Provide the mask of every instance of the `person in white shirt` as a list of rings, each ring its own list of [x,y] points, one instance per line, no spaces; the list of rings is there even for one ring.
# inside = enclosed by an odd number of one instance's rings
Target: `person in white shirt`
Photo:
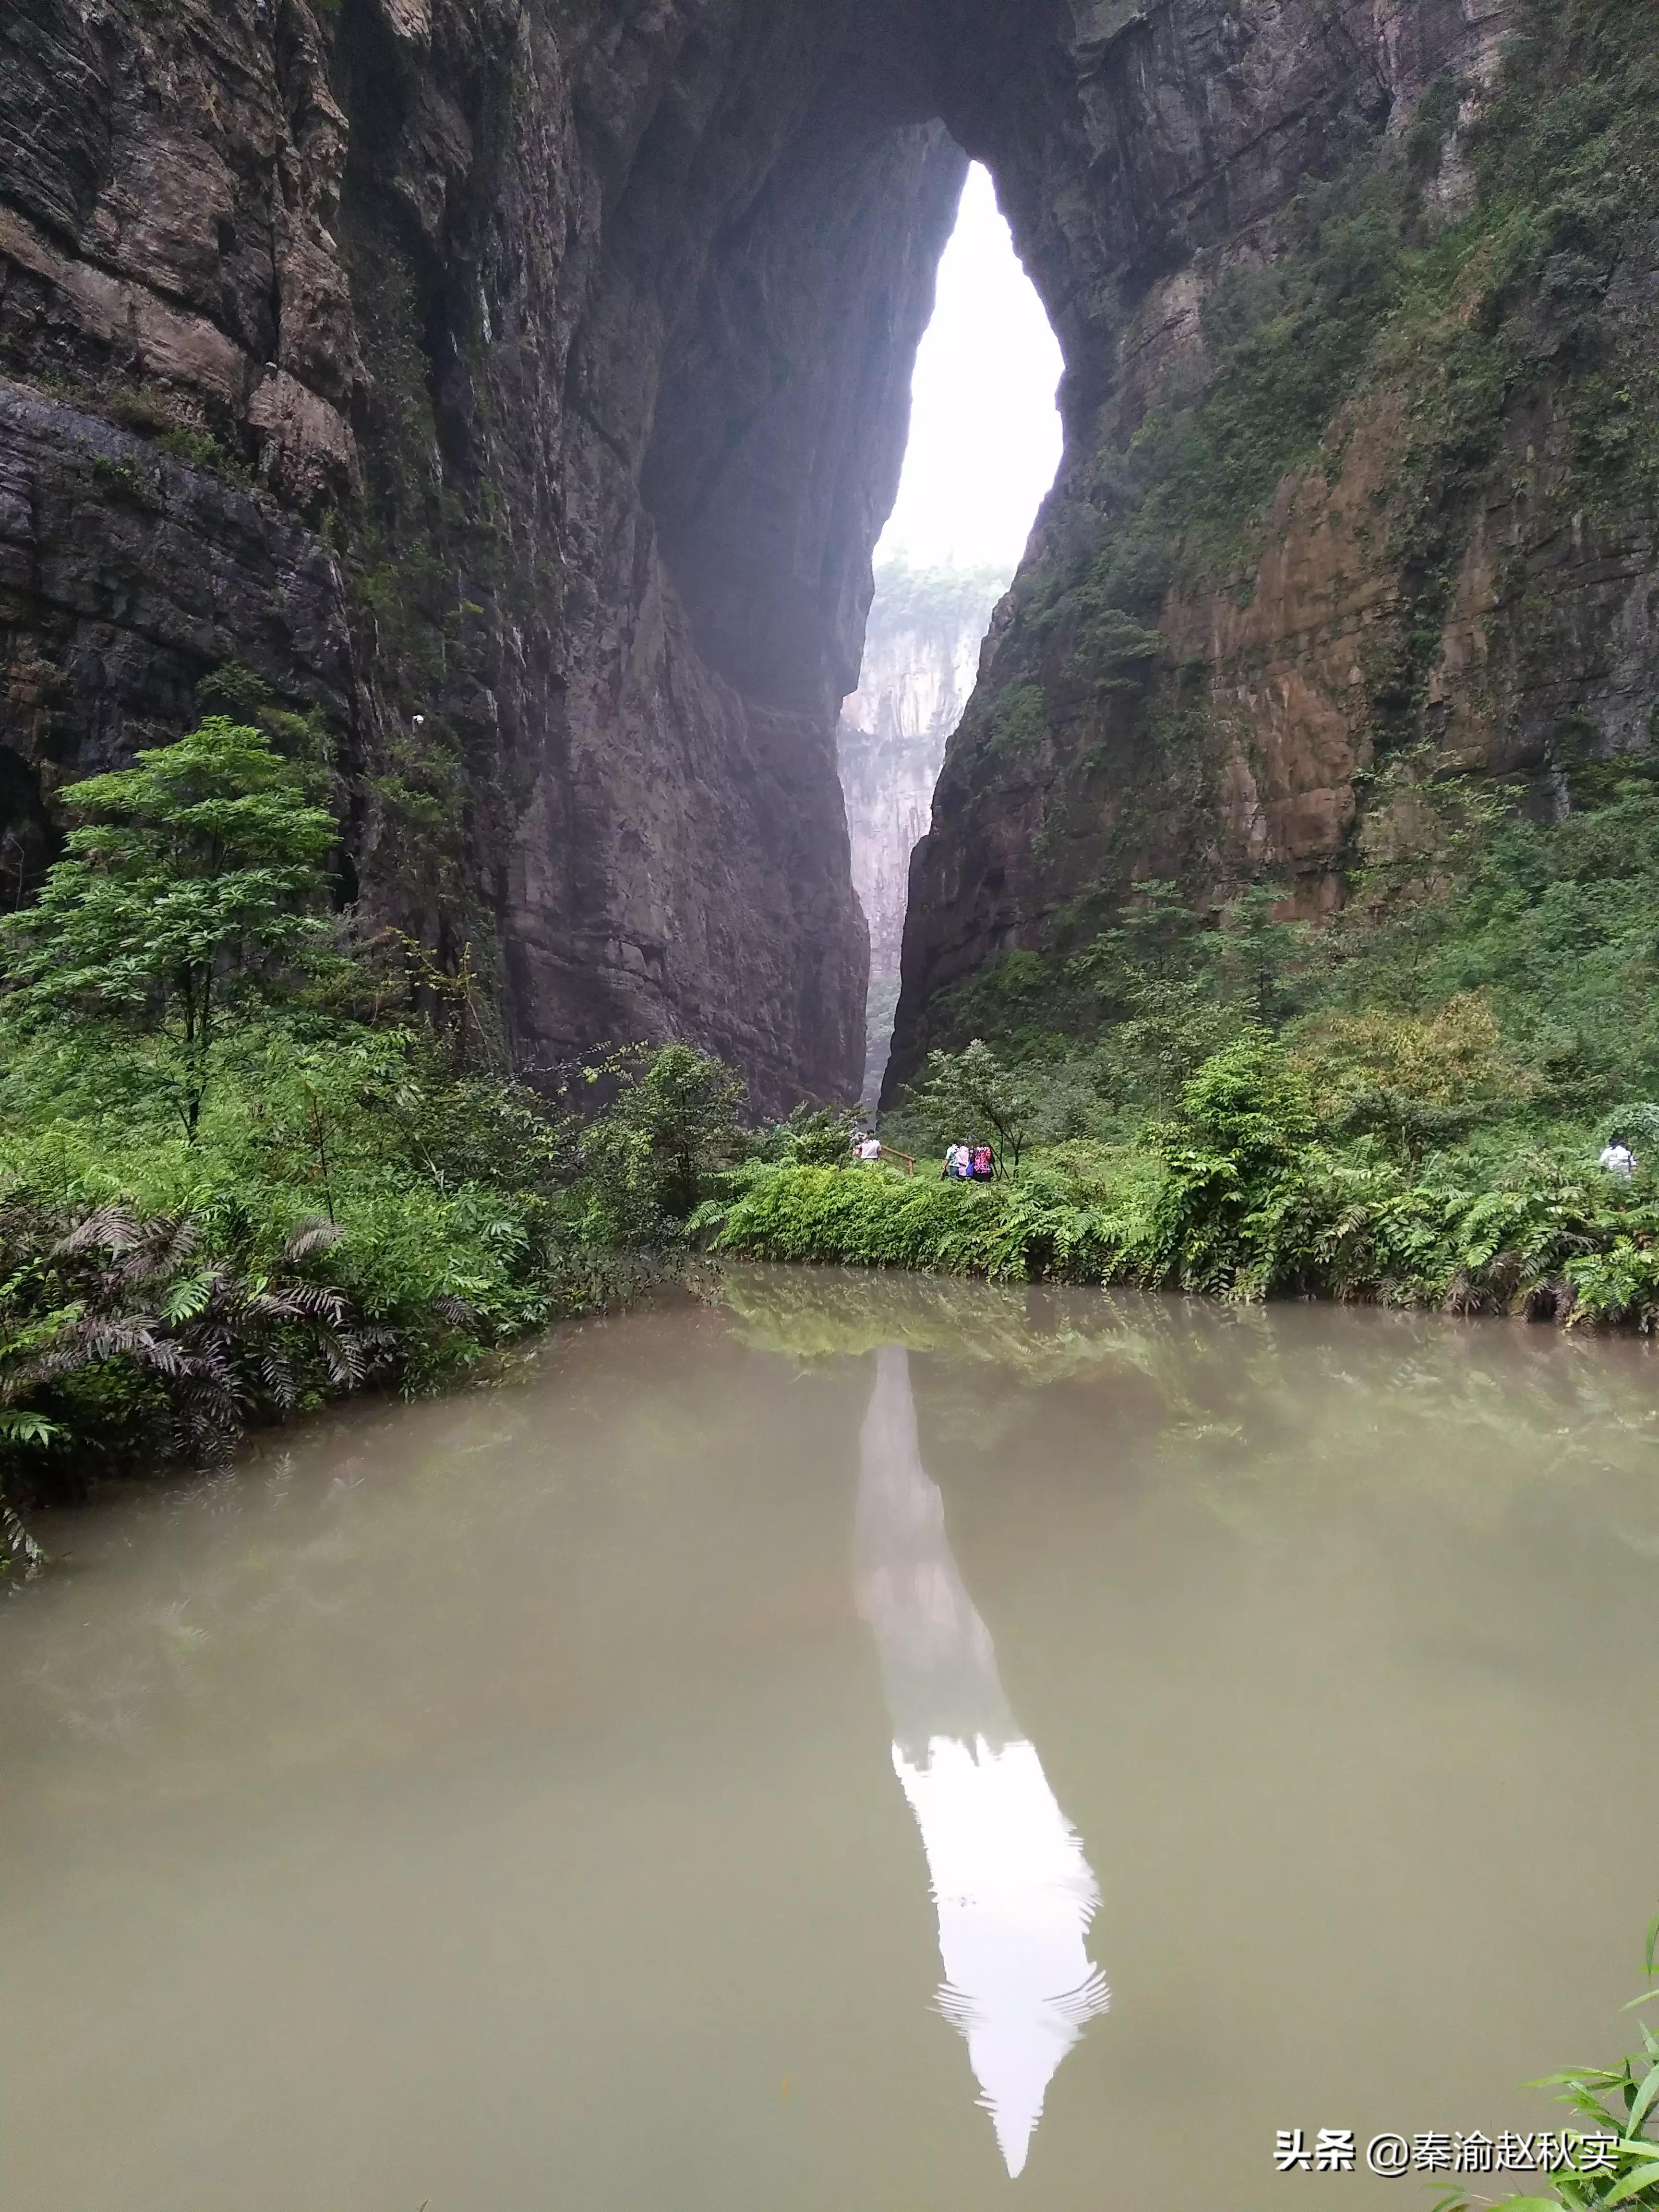
[[[941,1179],[953,1179],[957,1176],[960,1149],[959,1146],[953,1142],[948,1146],[945,1156]]]
[[[1621,1135],[1614,1134],[1601,1155],[1599,1164],[1603,1170],[1623,1179],[1628,1179],[1632,1176],[1637,1164],[1634,1155]]]

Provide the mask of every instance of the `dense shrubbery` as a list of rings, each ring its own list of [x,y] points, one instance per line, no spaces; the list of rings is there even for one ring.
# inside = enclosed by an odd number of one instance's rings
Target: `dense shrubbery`
[[[1645,1171],[1626,1185],[1589,1165],[1576,1173],[1542,1151],[1516,1157],[1507,1172],[1478,1176],[1468,1164],[1441,1158],[1416,1176],[1370,1149],[1319,1141],[1305,1085],[1274,1040],[1248,1035],[1200,1070],[1170,1122],[1150,1125],[1138,1145],[1112,1150],[1085,1144],[1047,1149],[1018,1176],[987,1187],[910,1179],[896,1172],[762,1168],[730,1200],[709,1201],[699,1217],[721,1251],[753,1259],[832,1261],[1091,1283],[1126,1282],[1250,1297],[1301,1293],[1436,1304],[1464,1313],[1517,1311],[1651,1327],[1659,1313],[1659,1187]]]
[[[1243,1297],[1306,1292],[1652,1328],[1659,1319],[1659,1037],[1651,968],[1659,896],[1659,791],[1638,777],[1601,805],[1546,827],[1512,818],[1452,782],[1428,787],[1415,807],[1416,842],[1398,839],[1359,880],[1349,915],[1320,934],[1277,919],[1270,886],[1208,915],[1188,910],[1170,884],[1146,884],[1110,927],[1064,963],[1018,954],[981,984],[975,1006],[990,1033],[963,1054],[937,1053],[892,1129],[901,1143],[1014,1133],[1035,1144],[1024,1172],[985,1189],[880,1174],[845,1177],[780,1173],[751,1181],[703,1218],[730,1253],[1176,1287]],[[1618,1132],[1637,1150],[1638,1173],[1624,1182],[1598,1168],[1601,1146]]]
[[[222,1448],[250,1420],[277,1416],[378,1376],[418,1387],[452,1373],[515,1334],[626,1295],[677,1245],[714,1174],[755,1146],[739,1126],[744,1087],[730,1072],[683,1046],[614,1053],[537,1091],[500,1072],[464,961],[454,975],[402,939],[356,945],[350,919],[331,914],[326,866],[335,835],[313,763],[283,757],[265,731],[220,717],[176,744],[64,794],[82,821],[36,905],[0,926],[9,984],[0,1013],[0,1559],[29,1547],[12,1504],[78,1486],[97,1466]],[[840,1120],[803,1116],[769,1139],[777,1158],[845,1143]]]
[[[286,1412],[374,1376],[419,1388],[457,1371],[491,1346],[556,1316],[612,1304],[655,1270],[638,1255],[683,1243],[681,1129],[660,1094],[691,1060],[717,1085],[731,1078],[678,1047],[640,1057],[639,1081],[623,1079],[609,1109],[586,1118],[501,1076],[453,1070],[447,1040],[416,1024],[371,1028],[297,1008],[228,1031],[193,1136],[179,1119],[166,1049],[154,1039],[114,1040],[82,1031],[13,1050],[0,1090],[0,1488],[42,1496],[113,1460],[156,1457],[232,1437],[246,1421]],[[669,1085],[652,1082],[659,1059],[671,1061]],[[199,1418],[210,1382],[211,1419]]]

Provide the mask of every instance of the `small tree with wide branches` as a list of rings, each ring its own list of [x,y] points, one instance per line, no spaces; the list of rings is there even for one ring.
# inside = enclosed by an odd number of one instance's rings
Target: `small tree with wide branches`
[[[930,1052],[921,1083],[910,1094],[909,1105],[938,1144],[976,1140],[988,1129],[995,1133],[998,1156],[1016,1173],[1036,1109],[1035,1099],[1014,1072],[1006,1067],[985,1041],[975,1039],[961,1053]]]
[[[189,1140],[195,1142],[222,1036],[239,1015],[287,994],[297,977],[317,966],[325,934],[325,863],[338,835],[332,816],[311,803],[307,771],[277,755],[263,732],[216,716],[171,745],[141,752],[137,765],[69,787],[60,797],[83,824],[70,832],[66,856],[52,868],[37,904],[0,922],[0,953],[10,985],[3,1004],[6,1021],[25,1030],[76,1021],[112,1024],[159,1036],[170,1062],[172,1091]]]

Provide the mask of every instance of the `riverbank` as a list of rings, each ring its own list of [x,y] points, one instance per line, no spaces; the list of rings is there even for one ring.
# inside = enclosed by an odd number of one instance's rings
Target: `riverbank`
[[[329,908],[326,771],[310,732],[208,719],[193,735],[67,795],[84,817],[34,903],[0,925],[0,1557],[31,1554],[19,1507],[76,1493],[103,1470],[213,1456],[245,1431],[374,1384],[419,1394],[557,1319],[624,1303],[673,1255],[703,1248],[734,1256],[1201,1292],[1242,1303],[1311,1295],[1650,1330],[1659,1322],[1658,1048],[1645,967],[1659,869],[1659,792],[1640,778],[1553,829],[1504,825],[1458,787],[1444,802],[1476,828],[1438,850],[1443,889],[1429,897],[1368,891],[1321,938],[1275,919],[1267,885],[1207,915],[1157,884],[1060,964],[1017,953],[974,984],[952,1017],[974,1026],[961,1050],[938,1050],[883,1134],[907,1152],[994,1139],[1003,1171],[988,1187],[848,1167],[852,1115],[803,1104],[787,1121],[754,1127],[742,1075],[685,1045],[610,1050],[517,1080],[469,949],[446,965],[410,939]],[[1629,1144],[1639,1169],[1623,1180],[1593,1165],[1610,1133]]]
[[[991,1194],[941,1186],[927,1198],[896,1188],[858,1198],[806,1182],[756,1182],[708,1224],[732,1252],[1178,1287],[1238,1298],[1316,1295],[1652,1329],[1659,1311],[1659,1003],[1652,987],[1652,917],[1659,904],[1659,793],[1647,756],[1587,775],[1564,815],[1535,821],[1506,793],[1476,788],[1426,757],[1392,758],[1378,774],[1393,794],[1399,842],[1364,850],[1340,912],[1317,929],[1290,918],[1291,886],[1260,883],[1220,902],[1152,880],[1112,914],[1081,899],[1059,917],[1047,950],[1013,950],[937,1000],[926,1061],[882,1130],[908,1152],[990,1139],[1018,1176]],[[1633,1152],[1638,1171],[1624,1181],[1597,1165],[1614,1141]]]
[[[457,1072],[453,1040],[425,1026],[366,1024],[301,1009],[233,1031],[222,1042],[194,1131],[180,1126],[162,1061],[150,1041],[48,1039],[0,1073],[0,1568],[35,1559],[25,1516],[37,1505],[74,1499],[107,1473],[222,1457],[243,1434],[371,1388],[422,1395],[556,1322],[627,1306],[684,1264],[684,1221],[701,1182],[740,1149],[735,1078],[685,1048],[609,1056],[600,1070],[610,1103],[596,1111],[490,1073]]]
[[[1188,1115],[1116,1149],[1080,1143],[1036,1152],[1017,1174],[988,1185],[945,1181],[933,1173],[763,1165],[732,1177],[732,1190],[702,1207],[697,1223],[714,1251],[739,1259],[904,1268],[1001,1279],[1181,1290],[1240,1301],[1313,1297],[1652,1332],[1659,1320],[1659,1188],[1647,1173],[1623,1181],[1593,1168],[1577,1172],[1542,1152],[1522,1152],[1491,1179],[1472,1180],[1445,1160],[1419,1172],[1279,1124],[1261,1093],[1284,1073],[1274,1048],[1264,1042],[1229,1056],[1208,1088],[1196,1084]]]
[[[13,1557],[31,1556],[19,1509],[75,1495],[110,1468],[214,1456],[244,1432],[373,1386],[428,1392],[554,1322],[628,1304],[699,1249],[736,1259],[1200,1293],[1241,1304],[1310,1297],[1649,1331],[1659,1322],[1659,1190],[1645,1170],[1625,1180],[1522,1145],[1480,1175],[1450,1152],[1415,1170],[1324,1130],[1282,1045],[1253,1031],[1203,1065],[1170,1121],[1144,1123],[1116,1146],[1082,1140],[1038,1147],[989,1185],[845,1164],[845,1132],[833,1114],[745,1132],[729,1073],[679,1046],[611,1067],[612,1103],[585,1120],[497,1078],[454,1075],[422,1035],[332,1024],[310,1036],[301,1022],[250,1030],[227,1050],[194,1140],[162,1126],[143,1082],[115,1106],[66,1098],[42,1128],[0,1131],[0,1501]]]

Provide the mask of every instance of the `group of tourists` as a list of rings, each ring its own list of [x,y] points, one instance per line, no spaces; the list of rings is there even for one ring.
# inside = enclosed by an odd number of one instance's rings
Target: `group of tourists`
[[[994,1179],[997,1167],[993,1147],[988,1144],[952,1143],[946,1149],[941,1179],[989,1182]],[[852,1133],[850,1149],[854,1160],[860,1164],[880,1164],[884,1156],[882,1143],[873,1132],[860,1127]]]
[[[971,1145],[953,1143],[946,1149],[941,1179],[992,1181],[995,1172],[995,1161],[993,1148],[988,1144]]]

